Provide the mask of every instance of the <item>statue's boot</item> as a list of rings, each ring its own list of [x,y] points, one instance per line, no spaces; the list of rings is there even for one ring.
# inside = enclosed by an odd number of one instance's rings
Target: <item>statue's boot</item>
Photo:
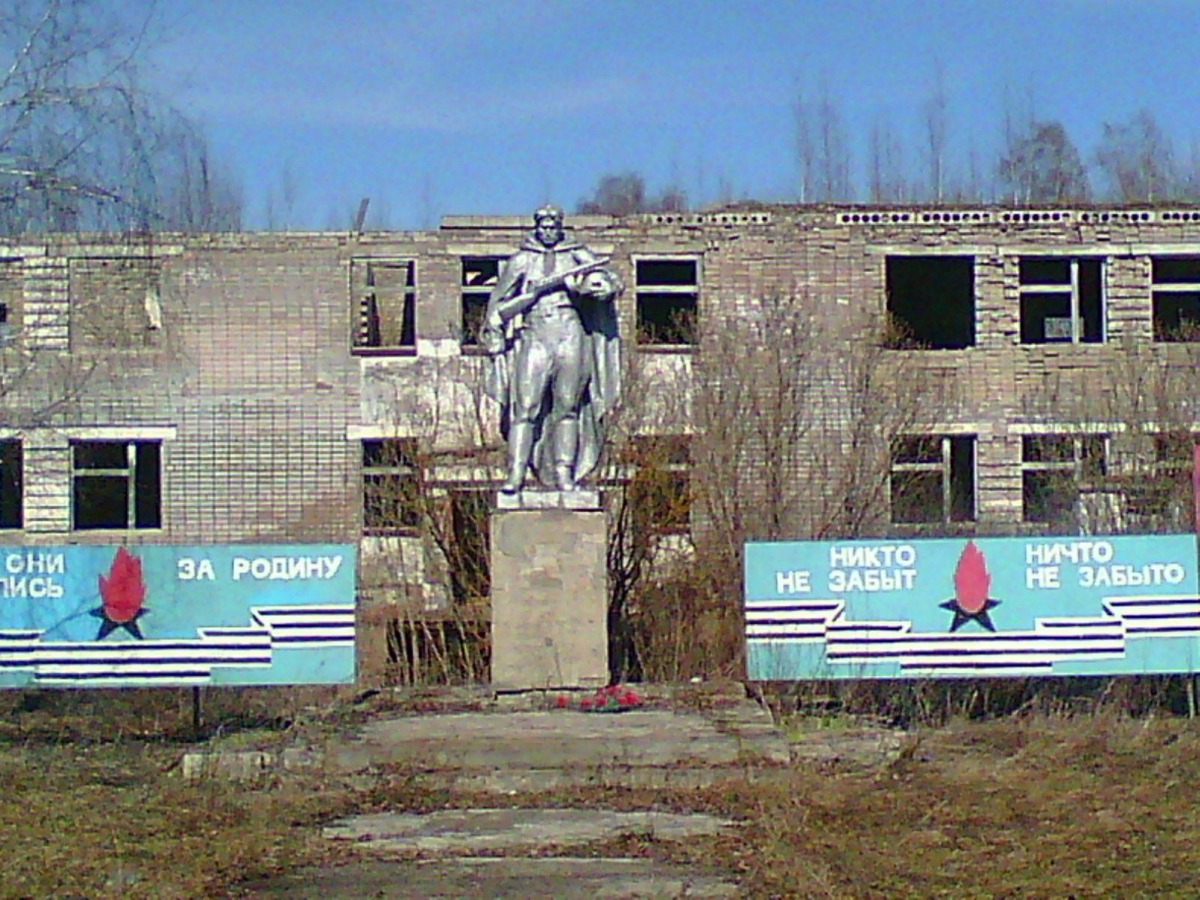
[[[555,475],[557,486],[564,491],[575,490],[577,486],[574,471],[578,445],[579,424],[577,419],[566,419],[559,422],[556,435],[555,460]]]
[[[510,469],[508,477],[501,487],[501,491],[505,493],[516,493],[521,489],[529,463],[533,441],[533,424],[522,422],[512,424],[509,433]]]

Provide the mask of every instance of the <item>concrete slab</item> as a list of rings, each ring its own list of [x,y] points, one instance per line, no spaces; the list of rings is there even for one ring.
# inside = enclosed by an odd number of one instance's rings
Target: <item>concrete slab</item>
[[[348,900],[366,897],[393,898],[498,898],[502,900],[524,900],[528,898],[565,898],[569,900],[597,900],[603,898],[723,898],[739,896],[737,882],[723,875],[642,859],[610,858],[550,858],[532,859],[508,858],[463,858],[451,860],[366,861],[335,868],[302,870],[284,877],[242,886],[253,897],[304,900]]]
[[[444,810],[426,814],[384,812],[349,817],[326,826],[321,833],[328,839],[353,841],[357,848],[373,852],[399,852],[465,854],[569,846],[633,835],[662,840],[679,840],[690,837],[713,834],[736,823],[705,814],[681,814],[653,811],[621,812],[598,809],[517,809]]]
[[[775,729],[767,712],[748,700],[718,715],[664,710],[638,710],[616,714],[592,714],[566,710],[452,714],[396,717],[370,722],[357,736],[330,749],[330,761],[336,769],[346,772],[360,771],[381,764],[406,765],[428,770],[483,771],[574,770],[606,767],[614,773],[651,767],[711,767],[790,762],[790,751],[786,740]]]

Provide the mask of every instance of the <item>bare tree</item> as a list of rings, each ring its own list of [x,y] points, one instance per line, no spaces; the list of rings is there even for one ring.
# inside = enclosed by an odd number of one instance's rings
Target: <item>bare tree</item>
[[[797,159],[800,169],[800,202],[845,202],[852,199],[850,148],[839,106],[826,85],[821,85],[814,103],[807,102],[802,94],[798,94],[793,107],[795,121]]]
[[[177,126],[164,134],[164,146],[158,155],[161,185],[158,192],[156,226],[164,230],[199,233],[241,231],[243,224],[244,197],[239,183],[229,169],[214,158],[206,138],[187,121],[179,121]]]
[[[925,128],[926,150],[928,177],[926,188],[928,199],[940,203],[945,199],[947,187],[948,104],[943,67],[939,63],[936,67],[932,91],[923,108],[923,123]]]
[[[1152,343],[1127,334],[1118,340],[1106,364],[1093,371],[1049,373],[1031,386],[1022,400],[1029,421],[1048,418],[1061,424],[1058,434],[1024,439],[1037,442],[1029,448],[1041,462],[1050,461],[1053,472],[1024,484],[1025,501],[1058,528],[1094,533],[1150,533],[1191,531],[1196,528],[1192,479],[1197,422],[1193,382],[1200,359],[1200,342]]]
[[[752,302],[737,315],[706,323],[695,360],[695,401],[690,480],[691,556],[668,577],[646,578],[647,561],[632,526],[627,529],[623,573],[637,576],[622,600],[635,621],[636,658],[648,678],[667,678],[736,671],[743,640],[740,573],[745,541],[883,535],[889,528],[890,447],[895,436],[910,434],[937,418],[944,398],[911,354],[890,353],[878,320],[835,325],[822,318],[810,295],[781,289]],[[662,459],[640,458],[650,473],[644,480],[651,497],[639,496],[633,508],[671,509]]]
[[[605,175],[598,182],[591,197],[579,201],[575,212],[582,214],[622,216],[646,212],[681,212],[687,210],[687,200],[683,192],[677,187],[668,187],[656,195],[648,194],[644,177],[640,173],[632,172]]]
[[[290,230],[297,225],[297,206],[302,190],[294,165],[291,160],[284,160],[277,184],[268,188],[266,199],[266,217],[268,230]]]
[[[1082,158],[1060,121],[1031,121],[1022,130],[1007,129],[1006,146],[998,165],[998,176],[1008,199],[1017,204],[1086,202],[1091,194]]]
[[[1172,143],[1150,110],[1142,109],[1126,123],[1105,123],[1096,156],[1097,163],[1109,182],[1109,189],[1113,198],[1121,202],[1156,202],[1171,199],[1179,186]]]
[[[207,147],[182,125],[184,120],[140,86],[139,69],[152,43],[156,23],[154,4],[108,4],[95,0],[10,0],[0,8],[0,232],[117,228],[142,230],[163,227],[163,200],[174,191],[176,196],[168,203],[177,213],[181,206],[199,207],[187,215],[203,227],[217,206],[228,207],[230,196],[215,203],[202,192],[213,187],[215,175]],[[183,189],[176,182],[180,175],[191,182]],[[183,203],[180,191],[195,200]]]
[[[806,101],[802,92],[798,92],[793,104],[793,112],[795,132],[795,150],[799,173],[799,202],[804,203],[814,202],[816,191],[817,152],[816,148],[815,123],[812,118],[810,106]]]
[[[898,203],[909,199],[910,192],[906,181],[903,148],[900,139],[889,122],[878,117],[871,127],[869,150],[869,199],[875,203]]]

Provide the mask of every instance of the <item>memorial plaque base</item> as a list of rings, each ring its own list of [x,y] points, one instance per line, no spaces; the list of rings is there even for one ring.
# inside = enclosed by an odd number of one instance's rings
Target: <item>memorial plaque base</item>
[[[501,494],[491,523],[492,635],[491,677],[494,689],[513,690],[600,686],[608,682],[606,535],[605,518],[595,491],[525,491],[511,495]]]

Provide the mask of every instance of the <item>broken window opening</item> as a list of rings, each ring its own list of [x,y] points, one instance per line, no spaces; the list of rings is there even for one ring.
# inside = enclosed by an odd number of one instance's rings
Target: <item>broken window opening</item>
[[[975,345],[975,313],[974,256],[888,256],[885,261],[886,299],[889,316],[898,334],[888,340],[888,345],[896,349],[962,349]]]
[[[461,296],[460,343],[463,348],[479,348],[479,333],[483,324],[490,293],[496,286],[501,268],[507,256],[487,256],[483,257],[463,257],[461,264]]]
[[[1099,258],[1023,257],[1019,260],[1020,336],[1021,344],[1064,343],[1100,343],[1104,341],[1103,265]]]
[[[1200,257],[1152,257],[1152,319],[1154,340],[1158,342],[1200,342]]]
[[[416,294],[415,261],[399,259],[352,259],[351,272],[354,321],[353,333],[353,347],[356,352],[385,351],[414,351],[416,343],[415,320]]]
[[[105,349],[136,350],[154,346],[156,333],[162,328],[161,297],[161,261],[148,257],[78,258],[69,260],[70,340],[72,349]]]
[[[642,345],[676,347],[696,344],[699,300],[699,259],[693,258],[643,258],[635,260],[635,280],[637,331],[637,343]]]
[[[23,527],[23,449],[21,441],[16,439],[0,440],[0,529],[19,529]]]
[[[1023,519],[1027,522],[1057,524],[1073,527],[1077,524],[1079,499],[1082,486],[1107,475],[1107,437],[1102,435],[1049,434],[1022,437],[1022,473]]]
[[[19,313],[24,295],[23,272],[23,260],[19,259],[0,259],[0,348],[10,345],[14,340],[19,323]]]
[[[1194,513],[1195,507],[1193,478],[1198,436],[1183,430],[1153,434],[1154,457],[1152,463],[1144,470],[1134,472],[1118,482],[1123,506],[1137,530],[1147,532],[1178,531],[1194,525]]]
[[[446,548],[452,598],[457,605],[477,605],[485,602],[490,595],[490,567],[489,530],[491,495],[487,489],[468,489],[449,490],[449,532],[447,536]]]
[[[421,490],[417,440],[412,438],[364,440],[362,444],[363,488],[363,533],[369,535],[400,535],[416,533],[422,520]]]
[[[624,460],[635,467],[626,496],[626,501],[634,516],[634,526],[641,534],[664,535],[686,534],[690,532],[692,507],[690,477],[691,459],[691,438],[687,435],[648,435],[634,437],[623,453]]]
[[[891,521],[896,524],[944,524],[976,521],[975,456],[975,436],[962,435],[948,436],[903,436],[893,441],[890,479]]]
[[[79,441],[72,443],[72,480],[73,484],[72,525],[73,530],[112,529],[157,529],[162,527],[161,504],[161,441]]]
[[[1155,434],[1154,439],[1156,472],[1173,476],[1181,474],[1191,475],[1195,460],[1195,452],[1200,436],[1182,431]]]

